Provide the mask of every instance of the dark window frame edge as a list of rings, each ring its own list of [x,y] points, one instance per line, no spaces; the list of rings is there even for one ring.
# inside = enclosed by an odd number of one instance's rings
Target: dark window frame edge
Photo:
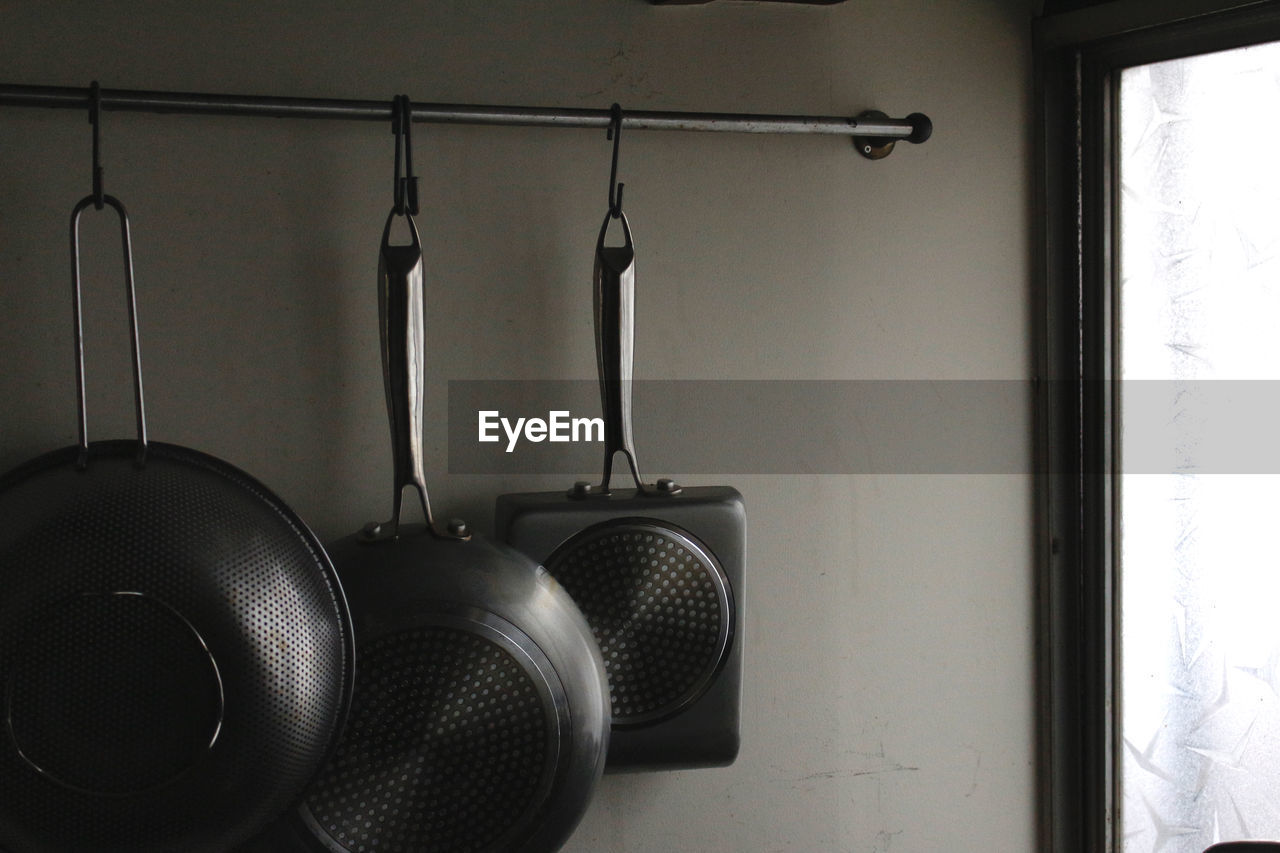
[[[1280,39],[1280,2],[1171,2],[1154,11],[1130,0],[1037,20],[1034,26],[1036,150],[1034,291],[1037,485],[1036,489],[1037,619],[1037,791],[1039,848],[1054,853],[1112,853],[1120,847],[1118,697],[1114,684],[1119,669],[1113,543],[1115,500],[1113,489],[1115,412],[1111,395],[1113,377],[1115,270],[1112,254],[1115,202],[1112,113],[1120,68]]]

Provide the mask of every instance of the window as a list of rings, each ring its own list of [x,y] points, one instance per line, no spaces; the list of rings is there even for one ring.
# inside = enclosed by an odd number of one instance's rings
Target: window
[[[1223,428],[1223,411],[1264,408],[1280,366],[1280,159],[1272,154],[1280,133],[1280,40],[1280,3],[1257,3],[1229,12],[1189,14],[1179,23],[1139,26],[1140,4],[1122,2],[1041,22],[1037,43],[1043,111],[1041,189],[1043,209],[1039,422],[1042,466],[1041,663],[1043,850],[1124,853],[1198,853],[1216,840],[1280,836],[1280,551],[1268,539],[1280,520],[1280,479],[1251,471],[1249,454],[1267,430]]]
[[[1267,397],[1262,381],[1280,380],[1280,165],[1272,140],[1280,140],[1280,43],[1273,42],[1120,69],[1116,102],[1116,376],[1116,543],[1120,834],[1124,853],[1199,852],[1218,840],[1280,837],[1280,555],[1273,533],[1280,516],[1280,483],[1275,476],[1250,472],[1249,456],[1268,429],[1257,423],[1215,424],[1237,406],[1249,410]],[[1222,129],[1248,115],[1250,129],[1224,143]],[[1224,429],[1240,446],[1217,446]]]

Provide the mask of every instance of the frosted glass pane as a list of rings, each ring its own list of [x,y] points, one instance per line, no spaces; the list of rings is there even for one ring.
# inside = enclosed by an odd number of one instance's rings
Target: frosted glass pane
[[[1172,393],[1167,421],[1176,429],[1187,467],[1169,474],[1122,474],[1118,481],[1121,782],[1120,826],[1124,853],[1200,853],[1212,842],[1252,837],[1280,838],[1280,559],[1274,533],[1280,526],[1280,477],[1218,474],[1195,465],[1197,419],[1184,419]],[[1128,69],[1122,73],[1120,94],[1119,369],[1123,380],[1280,380],[1280,133],[1280,44],[1270,44]],[[1140,446],[1144,435],[1125,426],[1125,390],[1120,383],[1120,471],[1124,470],[1124,447]]]

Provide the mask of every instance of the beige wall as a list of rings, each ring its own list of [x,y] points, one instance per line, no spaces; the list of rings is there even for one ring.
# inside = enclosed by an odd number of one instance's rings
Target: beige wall
[[[641,263],[637,372],[647,378],[839,379],[1025,379],[1030,373],[1030,5],[1024,0],[856,0],[831,8],[731,2],[658,9],[641,0],[422,0],[378,5],[297,0],[264,4],[0,2],[0,82],[300,95],[598,107],[833,114],[927,112],[935,122],[934,140],[871,164],[838,138],[624,133],[621,172]],[[732,476],[749,503],[749,626],[742,757],[732,769],[606,778],[570,851],[1023,851],[1034,847],[1031,501],[1028,476]],[[106,114],[106,187],[131,209],[150,419],[154,438],[199,447],[245,467],[278,490],[327,539],[386,512],[389,470],[372,304],[377,242],[389,202],[391,134],[377,124]],[[609,150],[603,132],[416,126],[431,297],[432,404],[443,407],[446,379],[593,377],[589,284],[592,245],[604,207]],[[72,204],[88,190],[88,126],[81,112],[0,109],[0,468],[74,439],[65,225]],[[100,284],[89,297],[93,437],[129,434],[114,238],[104,216],[85,224]],[[564,485],[562,479],[446,475],[443,423],[429,433],[436,503],[489,531],[496,493]]]

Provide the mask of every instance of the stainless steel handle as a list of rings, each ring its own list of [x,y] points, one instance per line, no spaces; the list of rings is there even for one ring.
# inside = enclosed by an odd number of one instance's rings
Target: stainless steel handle
[[[604,243],[613,212],[606,215],[596,245],[593,281],[593,295],[597,359],[604,425],[605,456],[600,492],[608,495],[614,457],[619,450],[625,455],[637,487],[642,492],[649,491],[638,470],[634,445],[632,409],[632,390],[634,351],[635,251],[631,232],[625,213],[618,212],[625,241],[622,247],[606,247]]]
[[[424,472],[423,430],[424,426],[425,309],[422,248],[417,228],[411,216],[403,216],[412,241],[404,245],[391,245],[390,240],[391,227],[398,214],[393,210],[388,216],[383,232],[379,259],[378,292],[380,337],[384,385],[392,443],[394,493],[392,518],[385,524],[371,524],[364,529],[368,540],[398,537],[404,489],[411,486],[418,494],[428,527],[433,534],[445,538],[466,539],[465,531],[452,522],[447,530],[439,530],[433,519]]]
[[[140,348],[138,331],[129,221],[124,206],[114,196],[104,195],[98,198],[90,194],[76,204],[71,215],[71,254],[78,419],[79,444],[78,467],[86,467],[88,460],[87,416],[80,268],[79,225],[82,212],[91,205],[100,207],[105,204],[115,209],[120,222],[129,323],[130,327],[134,391],[138,442],[137,461],[141,465],[145,460],[148,442],[145,421],[145,410],[140,361]]]

